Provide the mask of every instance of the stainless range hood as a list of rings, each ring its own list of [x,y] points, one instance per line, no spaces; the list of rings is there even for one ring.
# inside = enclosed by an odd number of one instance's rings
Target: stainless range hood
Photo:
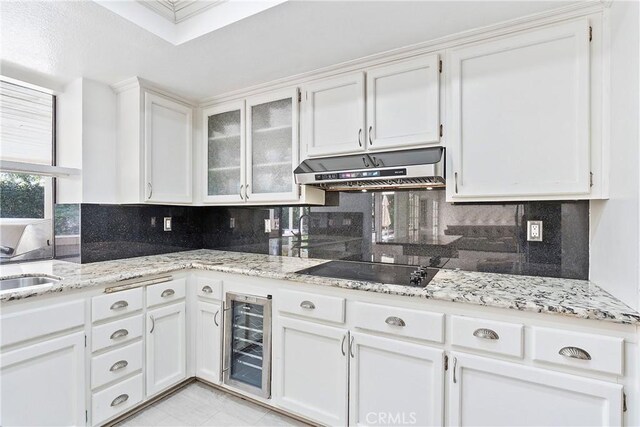
[[[294,171],[297,184],[311,185],[327,191],[375,191],[409,189],[431,189],[445,186],[444,173],[444,147],[433,147],[400,151],[393,151],[308,159],[302,162]]]

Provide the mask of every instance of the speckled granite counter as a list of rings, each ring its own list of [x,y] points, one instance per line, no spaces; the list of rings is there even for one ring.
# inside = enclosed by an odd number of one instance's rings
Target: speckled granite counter
[[[54,285],[17,289],[0,292],[0,303],[46,294],[109,284],[140,277],[163,274],[186,269],[206,270],[293,281],[318,285],[463,303],[533,312],[547,313],[626,324],[640,324],[640,314],[588,281],[446,270],[440,270],[426,288],[421,288],[300,275],[296,271],[324,263],[328,260],[295,258],[210,250],[197,250],[184,252],[80,265],[57,261],[0,266],[0,275],[4,278],[41,273],[62,277],[62,281]]]

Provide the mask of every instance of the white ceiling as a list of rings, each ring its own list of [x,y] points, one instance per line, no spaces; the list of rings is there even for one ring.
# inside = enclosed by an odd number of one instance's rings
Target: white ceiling
[[[0,73],[57,89],[80,76],[111,84],[137,75],[176,93],[192,99],[199,99],[403,46],[565,5],[573,2],[533,1],[289,1],[183,44],[176,46],[145,30],[91,1],[0,1]]]

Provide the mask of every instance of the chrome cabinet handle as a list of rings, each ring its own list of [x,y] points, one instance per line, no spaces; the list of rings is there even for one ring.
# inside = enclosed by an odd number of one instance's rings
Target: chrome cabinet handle
[[[244,200],[243,191],[244,185],[242,185],[240,186],[240,190],[239,194],[242,200]]]
[[[458,174],[456,171],[454,174],[454,188],[456,195],[458,192]]]
[[[211,294],[213,292],[211,287],[209,285],[205,285],[202,289],[203,294],[204,293]]]
[[[351,358],[354,358],[355,356],[353,352],[354,337],[352,335],[351,337],[349,347],[349,351]]]
[[[128,330],[126,329],[121,329],[117,330],[111,334],[110,339],[114,340],[122,337],[126,337],[128,334]]]
[[[346,356],[346,352],[344,348],[344,346],[347,336],[347,334],[345,334],[342,339],[341,346],[341,351],[343,356]]]
[[[380,161],[377,160],[375,156],[372,157],[373,165],[376,167],[380,167],[381,164]]]
[[[362,147],[361,135],[362,133],[362,128],[360,128],[358,134],[358,142],[360,147]]]
[[[161,297],[166,297],[173,296],[175,293],[176,292],[172,289],[166,289],[161,293]]]
[[[365,157],[363,155],[362,159],[365,166],[365,167],[369,168],[367,167],[370,167],[370,164],[367,162]]]
[[[305,309],[309,309],[311,310],[315,309],[315,305],[313,302],[305,300],[300,303],[300,307]]]
[[[454,384],[457,383],[456,373],[457,363],[457,358],[454,357],[453,374],[453,382]]]
[[[121,301],[114,302],[110,307],[111,310],[116,310],[127,307],[128,306],[128,302],[124,300],[119,300]]]
[[[111,407],[114,407],[124,403],[128,400],[129,396],[128,394],[122,394],[118,396],[111,402]]]
[[[217,318],[220,312],[220,310],[217,310],[215,314],[214,315],[214,324],[218,327],[220,326],[217,320]]]
[[[113,364],[109,370],[112,372],[114,372],[124,368],[128,366],[128,362],[125,360],[121,360]]]
[[[406,324],[404,320],[398,317],[394,316],[390,316],[386,318],[385,323],[391,326],[395,326],[402,327],[406,326]]]
[[[147,184],[148,191],[148,195],[147,199],[151,199],[153,192],[153,188],[151,183],[149,181]]]
[[[559,350],[559,354],[566,357],[571,358],[582,360],[591,360],[590,354],[585,350],[578,347],[568,346],[569,347],[564,347]]]
[[[249,191],[250,187],[248,183],[245,188],[245,200],[249,200]]]
[[[473,332],[473,336],[484,339],[493,340],[497,340],[499,339],[499,335],[494,331],[490,329],[484,328],[480,328],[478,329],[477,329]]]
[[[152,323],[152,325],[151,329],[149,333],[153,333],[153,332],[155,328],[155,320],[153,315],[150,315],[150,319]]]
[[[371,145],[372,147],[372,136],[373,126],[369,126],[368,137],[370,147]]]

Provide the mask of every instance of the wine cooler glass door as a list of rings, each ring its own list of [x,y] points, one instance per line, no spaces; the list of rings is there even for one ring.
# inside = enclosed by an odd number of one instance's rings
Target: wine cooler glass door
[[[267,298],[227,293],[226,310],[227,318],[225,334],[225,383],[250,392],[266,397],[270,397],[270,389],[271,321],[271,300]]]

